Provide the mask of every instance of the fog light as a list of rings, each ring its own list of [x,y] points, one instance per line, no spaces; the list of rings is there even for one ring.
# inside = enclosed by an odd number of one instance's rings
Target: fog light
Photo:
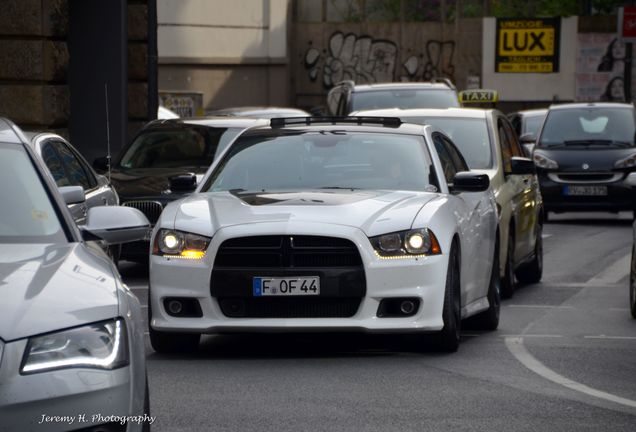
[[[408,315],[412,314],[415,309],[415,305],[413,301],[409,300],[406,300],[401,302],[400,306],[400,310],[403,314]]]
[[[183,306],[181,302],[177,300],[173,300],[169,302],[168,303],[168,311],[173,315],[178,315],[182,312],[183,308]]]

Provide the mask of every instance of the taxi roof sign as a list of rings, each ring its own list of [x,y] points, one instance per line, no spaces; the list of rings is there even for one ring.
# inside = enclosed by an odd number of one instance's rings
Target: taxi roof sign
[[[476,89],[472,90],[468,90],[460,91],[458,95],[460,103],[464,104],[479,103],[494,103],[498,102],[498,92],[494,90],[482,89]]]

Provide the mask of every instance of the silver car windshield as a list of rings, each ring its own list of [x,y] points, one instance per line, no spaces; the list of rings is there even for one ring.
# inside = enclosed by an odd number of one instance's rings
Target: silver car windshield
[[[394,108],[400,108],[404,109],[415,108],[440,108],[459,107],[459,102],[455,92],[453,90],[433,89],[422,90],[404,89],[396,89],[392,90],[382,90],[361,92],[352,94],[352,111],[375,109]]]
[[[423,137],[419,136],[382,133],[348,133],[344,131],[315,131],[272,136],[265,135],[241,137],[232,146],[203,187],[201,191],[275,191],[317,189],[366,189],[430,191],[431,179],[435,178],[432,165]]]
[[[403,121],[419,124],[429,124],[435,126],[447,134],[463,155],[470,169],[487,169],[491,168],[493,164],[492,157],[492,152],[487,125],[485,119],[464,118],[458,117],[453,118],[437,117],[419,117],[404,117]]]
[[[66,241],[66,237],[58,216],[43,183],[25,150],[20,145],[0,143],[0,200],[3,204],[0,211],[0,243],[56,243]]]
[[[215,157],[241,132],[242,128],[226,128],[196,127],[187,128],[151,130],[140,134],[126,151],[119,163],[120,167],[125,169],[189,167],[207,167],[211,165]]]

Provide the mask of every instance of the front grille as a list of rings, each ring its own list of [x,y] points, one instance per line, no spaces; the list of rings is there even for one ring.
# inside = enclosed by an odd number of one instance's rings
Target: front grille
[[[348,267],[361,265],[361,259],[356,246],[349,240],[338,238],[314,236],[258,236],[231,239],[224,242],[218,250],[215,262],[215,267],[237,268],[244,267],[277,268],[282,267]]]
[[[158,220],[163,209],[163,205],[157,201],[129,201],[122,204],[125,206],[135,208],[139,210],[146,216],[150,223],[154,225]]]
[[[583,184],[590,183],[610,183],[622,180],[624,173],[602,172],[558,172],[556,173],[548,173],[548,178],[557,183],[568,183],[572,184],[579,183]]]
[[[217,299],[224,315],[231,318],[346,318],[355,315],[366,292],[366,279],[361,257],[355,244],[349,240],[333,237],[294,235],[271,235],[229,239],[223,242],[217,252],[211,277],[211,295]],[[261,297],[253,295],[253,283],[254,277],[294,277],[311,276],[320,278],[320,295],[315,296]]]
[[[361,302],[361,298],[281,298],[277,299],[265,298],[241,298],[229,299],[220,299],[219,304],[224,315],[228,317],[273,318],[347,318],[354,316]]]

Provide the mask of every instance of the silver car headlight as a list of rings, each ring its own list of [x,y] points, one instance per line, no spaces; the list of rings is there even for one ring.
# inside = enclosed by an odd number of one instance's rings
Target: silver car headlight
[[[126,327],[122,318],[92,324],[72,329],[29,338],[25,352],[20,374],[29,374],[53,370],[71,368],[91,368],[112,370],[129,364],[129,358]]]
[[[533,160],[536,166],[540,168],[547,169],[558,169],[558,163],[555,161],[547,157],[545,154],[538,151],[535,151],[533,155]]]
[[[164,256],[172,258],[195,259],[200,259],[204,257],[211,238],[190,233],[183,232],[178,230],[160,229],[155,237],[152,253],[155,255]]]
[[[427,229],[412,229],[378,236],[369,238],[372,244],[378,257],[391,259],[394,258],[409,258],[415,256],[436,255],[441,253],[441,248],[437,239],[431,230]]]
[[[620,160],[618,160],[615,164],[615,168],[621,169],[628,168],[632,168],[636,167],[636,155],[632,155],[628,157]]]

